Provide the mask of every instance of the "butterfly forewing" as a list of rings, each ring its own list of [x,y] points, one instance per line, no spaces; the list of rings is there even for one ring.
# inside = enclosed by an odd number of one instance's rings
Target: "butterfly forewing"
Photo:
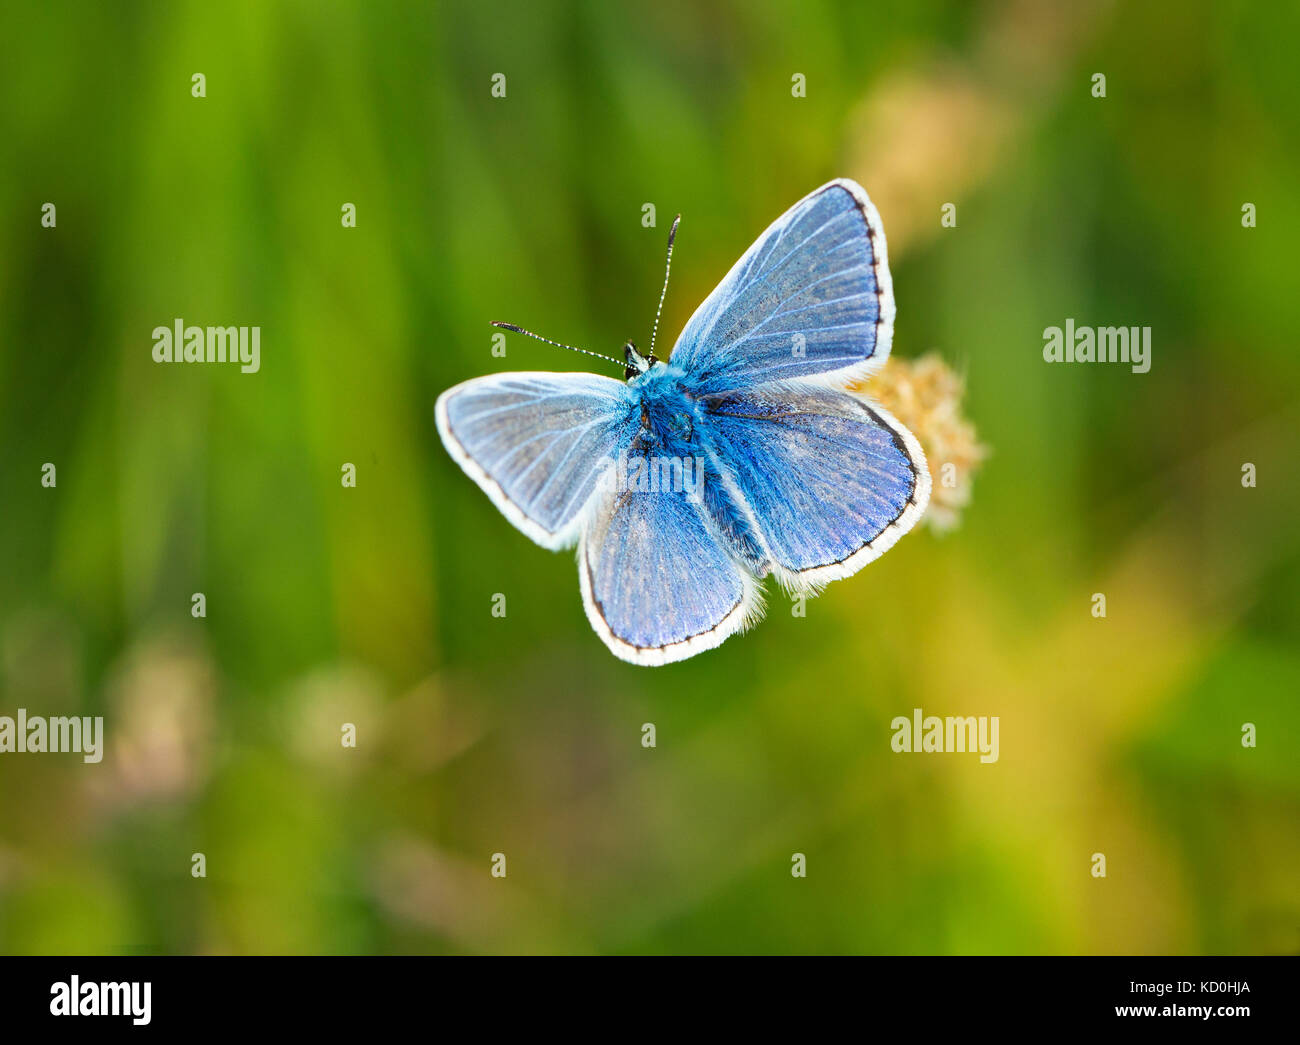
[[[636,418],[627,385],[614,379],[583,373],[510,373],[473,379],[446,391],[438,400],[436,414],[439,431],[451,454],[516,526],[544,547],[557,548],[572,544],[578,535],[579,524],[600,481],[629,442]]]
[[[825,184],[786,212],[763,233],[691,317],[678,340],[671,359],[699,389],[716,392],[778,380],[807,379],[842,382],[864,375],[888,357],[895,306],[883,232],[875,209],[861,187],[846,179]]]

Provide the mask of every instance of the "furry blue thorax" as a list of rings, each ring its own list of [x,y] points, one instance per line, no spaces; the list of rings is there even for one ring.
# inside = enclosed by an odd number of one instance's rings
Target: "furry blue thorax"
[[[716,450],[708,436],[708,416],[713,397],[700,395],[693,390],[689,374],[669,363],[657,363],[627,384],[641,423],[633,442],[633,449],[662,458],[679,459],[702,458],[704,463],[703,482],[703,503],[713,523],[747,567],[758,577],[765,577],[769,571],[762,550],[742,507],[727,486],[719,466]]]

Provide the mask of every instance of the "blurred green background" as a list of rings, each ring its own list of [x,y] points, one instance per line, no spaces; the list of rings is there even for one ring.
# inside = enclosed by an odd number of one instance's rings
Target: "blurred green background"
[[[250,2],[4,5],[0,23],[0,713],[105,715],[108,754],[99,766],[70,755],[0,755],[0,950],[7,952],[1101,952],[1295,952],[1300,949],[1300,502],[1293,477],[1300,444],[1294,245],[1300,235],[1300,89],[1296,6],[1237,3],[700,3],[689,5]],[[888,231],[898,306],[896,356],[938,350],[967,380],[966,411],[992,452],[956,533],[917,532],[854,579],[834,584],[800,619],[770,583],[768,620],[716,651],[658,670],[614,660],[584,621],[572,555],[543,552],[512,528],[445,454],[432,423],[435,396],[450,384],[499,369],[582,369],[582,359],[519,338],[494,359],[488,320],[506,319],[602,352],[648,338],[671,214],[684,214],[664,321],[670,338],[759,230],[811,188],[842,174],[867,186]],[[151,329],[175,320],[261,327],[262,372],[153,363]],[[889,721],[917,706],[934,715],[1000,715],[1001,759],[892,753]],[[1045,365],[1041,331],[1070,317],[1080,324],[1152,326],[1153,368]],[[358,725],[357,749],[340,747],[340,723]],[[507,854],[508,878],[488,875],[493,852]],[[190,617],[191,593],[206,593],[207,619]],[[793,852],[807,854],[808,878],[790,877]],[[939,227],[943,203],[957,204],[957,228]],[[57,228],[40,227],[42,203],[57,204]],[[1107,594],[1108,618],[1091,617],[1092,593]],[[40,486],[42,463],[57,464],[57,488]],[[1092,853],[1106,853],[1108,877],[1090,876]],[[1258,748],[1242,748],[1242,723],[1257,725]]]

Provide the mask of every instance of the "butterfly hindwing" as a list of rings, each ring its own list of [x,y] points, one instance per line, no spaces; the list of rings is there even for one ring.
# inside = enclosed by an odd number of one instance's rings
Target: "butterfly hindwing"
[[[729,485],[745,508],[775,574],[791,588],[812,587],[847,576],[880,555],[913,526],[926,507],[930,491],[930,477],[922,451],[912,434],[882,409],[848,393],[807,384],[775,385],[703,397],[703,436],[714,457],[729,470]]]
[[[810,379],[840,383],[866,375],[889,355],[895,309],[884,235],[878,215],[862,187],[845,178],[820,187],[777,219],[747,251],[688,321],[672,353],[671,363],[687,372],[699,389],[720,391],[778,380]]]
[[[613,488],[601,494],[583,530],[578,559],[582,597],[591,624],[614,654],[635,664],[658,665],[680,660],[720,644],[728,636],[747,625],[762,611],[757,580],[738,563],[714,530],[700,504],[685,492],[644,492]]]
[[[586,373],[508,373],[469,380],[443,393],[436,406],[437,427],[449,452],[515,526],[541,545],[553,549],[573,544],[582,520],[601,479],[630,438],[635,415],[626,384],[613,379]]]

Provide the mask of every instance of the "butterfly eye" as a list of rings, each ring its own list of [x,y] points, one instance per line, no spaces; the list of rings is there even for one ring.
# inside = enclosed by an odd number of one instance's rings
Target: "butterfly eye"
[[[652,356],[649,361],[639,353],[634,343],[629,340],[624,344],[624,353],[626,362],[625,373],[625,379],[629,380],[648,371],[654,361]]]

